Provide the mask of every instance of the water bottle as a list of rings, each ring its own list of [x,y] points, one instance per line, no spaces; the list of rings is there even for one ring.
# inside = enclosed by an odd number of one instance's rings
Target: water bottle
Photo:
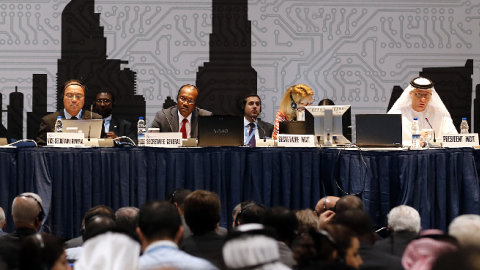
[[[137,126],[138,142],[138,146],[145,146],[145,122],[143,117],[139,117],[138,123]]]
[[[467,118],[462,118],[462,121],[460,127],[461,132],[459,133],[464,134],[469,134],[469,126],[467,122]]]
[[[412,149],[420,149],[421,147],[420,142],[421,144],[420,135],[420,134],[418,122],[418,118],[414,118],[411,129],[412,135]]]
[[[57,116],[57,121],[56,119],[55,125],[54,132],[61,132],[63,131],[63,127],[62,118],[61,116]]]

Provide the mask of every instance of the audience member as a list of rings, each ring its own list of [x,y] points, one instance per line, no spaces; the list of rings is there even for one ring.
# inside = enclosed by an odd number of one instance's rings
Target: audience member
[[[471,215],[462,215],[457,217],[450,223],[449,228],[449,234],[457,239],[461,247],[462,246],[475,246],[480,247],[480,215],[469,214]]]
[[[411,207],[403,204],[392,209],[387,216],[388,222],[388,228],[392,233],[388,238],[380,240],[375,243],[375,247],[380,250],[387,252],[401,258],[407,245],[411,241],[417,236],[421,229],[421,220],[418,211]]]
[[[227,236],[223,249],[223,255],[227,269],[240,269],[263,270],[273,269],[280,270],[286,270],[290,268],[280,262],[280,256],[277,241],[272,237],[273,233],[268,231],[262,224],[249,224],[237,226],[236,229]]]
[[[173,204],[176,208],[180,216],[183,228],[183,238],[185,238],[191,235],[191,231],[187,224],[186,223],[184,215],[184,201],[187,196],[191,193],[191,191],[186,189],[180,188],[178,188],[173,191],[170,195],[166,197],[166,201],[167,201]]]
[[[86,220],[85,225],[85,229],[83,233],[83,241],[87,242],[86,241],[100,234],[110,231],[114,230],[116,227],[115,221],[109,217],[105,216],[98,215],[90,218]],[[70,262],[74,262],[79,259],[83,250],[83,245],[79,247],[70,248],[66,249],[67,259]],[[133,238],[133,233],[132,236]]]
[[[372,223],[370,217],[365,211],[357,209],[348,209],[336,215],[335,223],[346,226],[356,234],[360,242],[360,248],[359,252],[364,264],[359,269],[387,269],[392,270],[399,269],[403,269],[400,259],[393,255],[387,253],[381,252],[374,248],[375,236]]]
[[[79,259],[74,263],[74,270],[127,270],[138,269],[138,265],[140,250],[140,244],[130,236],[122,233],[114,232],[107,232],[88,239],[83,246],[83,251]]]
[[[434,239],[436,235],[430,235],[414,240],[409,243],[402,257],[402,264],[405,270],[430,270],[432,267],[436,259],[443,255],[443,254],[457,250],[457,246],[449,240],[445,241],[437,239]]]
[[[307,233],[310,228],[320,229],[320,221],[313,211],[310,209],[303,209],[305,210],[300,210],[295,212],[295,214],[298,220],[298,235],[301,235]]]
[[[190,255],[178,249],[178,244],[182,236],[182,231],[181,220],[178,211],[167,202],[154,201],[144,204],[141,208],[140,213],[139,226],[137,230],[142,244],[142,249],[144,253],[141,257],[139,262],[141,270],[153,269],[157,269],[165,267],[171,267],[178,270],[197,269],[210,269],[215,270],[217,268],[207,261]]]
[[[102,205],[98,205],[89,209],[86,213],[82,221],[82,226],[80,232],[81,235],[66,242],[66,249],[82,246],[82,245],[84,241],[83,237],[83,233],[85,229],[85,222],[86,218],[87,220],[95,216],[106,216],[114,220],[115,220],[115,214],[113,210],[113,209],[108,206]]]
[[[6,229],[6,220],[5,213],[3,209],[3,208],[0,207],[0,237],[7,234],[5,231]]]
[[[244,206],[239,210],[236,216],[236,221],[235,219],[236,226],[253,223],[261,223],[262,218],[266,211],[265,207],[260,204],[252,203]]]
[[[192,231],[192,235],[184,239],[182,245],[182,250],[196,257],[204,258],[212,263],[219,269],[225,269],[225,267],[222,255],[222,248],[224,240],[224,236],[219,235],[215,232],[218,230],[220,217],[221,203],[218,195],[213,192],[202,190],[196,190],[186,197],[184,203],[184,214],[186,222]]]
[[[470,246],[466,247],[463,247],[458,250],[454,252],[449,252],[444,254],[437,259],[433,265],[431,269],[434,270],[449,270],[453,269],[470,270],[480,270],[480,248],[477,246]]]
[[[333,211],[335,210],[335,206],[338,201],[341,198],[334,196],[325,196],[318,201],[315,207],[314,213],[318,217],[323,213],[328,210]]]
[[[13,200],[12,207],[12,215],[15,227],[16,230],[12,233],[1,237],[0,244],[0,256],[9,269],[17,269],[18,263],[18,257],[21,243],[24,238],[31,235],[36,234],[41,227],[44,216],[44,214],[41,197],[34,193],[22,193]]]
[[[232,224],[232,228],[235,228],[236,226],[236,224],[235,223],[238,212],[241,210],[242,206],[243,204],[243,206],[254,203],[253,201],[245,201],[236,205],[233,211],[232,212],[233,221]]]
[[[348,195],[343,197],[338,200],[335,206],[335,211],[334,211],[337,215],[348,209],[358,209],[364,211],[364,205],[361,199],[356,196],[352,195]]]
[[[139,209],[135,207],[123,207],[119,209],[118,209],[115,214],[115,221],[116,227],[120,230],[125,231],[134,236],[134,238],[138,240],[139,241],[138,235],[136,229],[138,226],[139,213]]]
[[[298,264],[298,269],[358,269],[362,262],[358,251],[360,244],[354,233],[349,229],[341,225],[326,225],[324,230],[317,230],[311,227],[308,232],[300,237],[294,246],[294,257]]]
[[[272,207],[266,211],[262,220],[263,225],[274,229],[277,235],[276,239],[278,243],[280,255],[280,261],[286,265],[291,268],[297,264],[293,258],[293,254],[290,247],[296,235],[298,228],[298,220],[293,211],[284,207]]]
[[[19,259],[18,270],[70,270],[71,268],[67,262],[64,244],[60,239],[52,235],[45,234],[36,234],[26,237],[21,244],[19,252]]]

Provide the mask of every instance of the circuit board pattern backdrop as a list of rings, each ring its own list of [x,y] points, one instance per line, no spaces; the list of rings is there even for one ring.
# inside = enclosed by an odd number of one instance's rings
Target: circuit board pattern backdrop
[[[467,59],[473,59],[473,89],[480,81],[480,1],[382,1],[317,1],[258,0],[248,2],[251,25],[251,63],[257,74],[257,90],[263,101],[262,119],[272,123],[285,89],[292,84],[303,83],[310,85],[315,91],[315,101],[330,97],[337,104],[351,104],[354,113],[382,113],[386,111],[392,89],[397,85],[404,88],[413,77],[418,76],[422,68],[464,66]],[[212,1],[100,1],[95,2],[95,12],[100,14],[100,20],[107,43],[107,58],[128,61],[123,67],[136,72],[136,94],[145,97],[147,122],[151,122],[156,111],[160,109],[168,96],[175,97],[179,86],[194,82],[199,67],[209,60],[209,36],[211,30]],[[61,17],[63,9],[71,1],[53,0],[21,0],[17,1],[0,1],[0,91],[2,95],[2,125],[9,127],[6,110],[15,89],[24,96],[24,115],[32,110],[32,86],[33,74],[47,74],[48,111],[56,111],[57,60],[61,58]],[[69,36],[70,41],[75,43],[75,36]],[[26,119],[22,124],[26,131]]]

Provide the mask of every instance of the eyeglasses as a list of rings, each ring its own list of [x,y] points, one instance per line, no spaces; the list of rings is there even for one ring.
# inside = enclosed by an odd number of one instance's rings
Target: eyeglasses
[[[84,97],[84,95],[79,94],[75,95],[70,93],[66,93],[68,94],[65,94],[65,97],[69,99],[73,99],[75,97],[77,100],[85,98]]]
[[[111,101],[110,99],[98,99],[97,98],[96,103],[100,104],[104,103],[102,104],[108,105],[112,102]]]
[[[183,103],[187,101],[187,103],[191,105],[195,104],[195,101],[192,99],[188,99],[188,100],[181,96],[180,98],[179,96],[180,101]]]
[[[419,98],[419,99],[425,97],[423,98],[430,99],[432,96],[432,94],[428,93],[424,94],[415,92],[413,92],[416,97]]]

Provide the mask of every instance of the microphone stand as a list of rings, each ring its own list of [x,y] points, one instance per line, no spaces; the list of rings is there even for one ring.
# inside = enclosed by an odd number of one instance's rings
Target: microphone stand
[[[427,142],[428,147],[431,148],[441,148],[441,143],[439,142],[438,144],[436,141],[436,137],[435,132],[432,125],[430,123],[428,119],[429,118],[425,118],[426,122],[428,123],[431,128],[433,132],[433,143],[431,142]]]
[[[93,104],[91,104],[91,109],[90,113],[91,111],[91,116],[89,126],[88,137],[88,141],[90,141],[90,138],[91,134],[90,136],[91,130],[92,121],[93,115]]]

